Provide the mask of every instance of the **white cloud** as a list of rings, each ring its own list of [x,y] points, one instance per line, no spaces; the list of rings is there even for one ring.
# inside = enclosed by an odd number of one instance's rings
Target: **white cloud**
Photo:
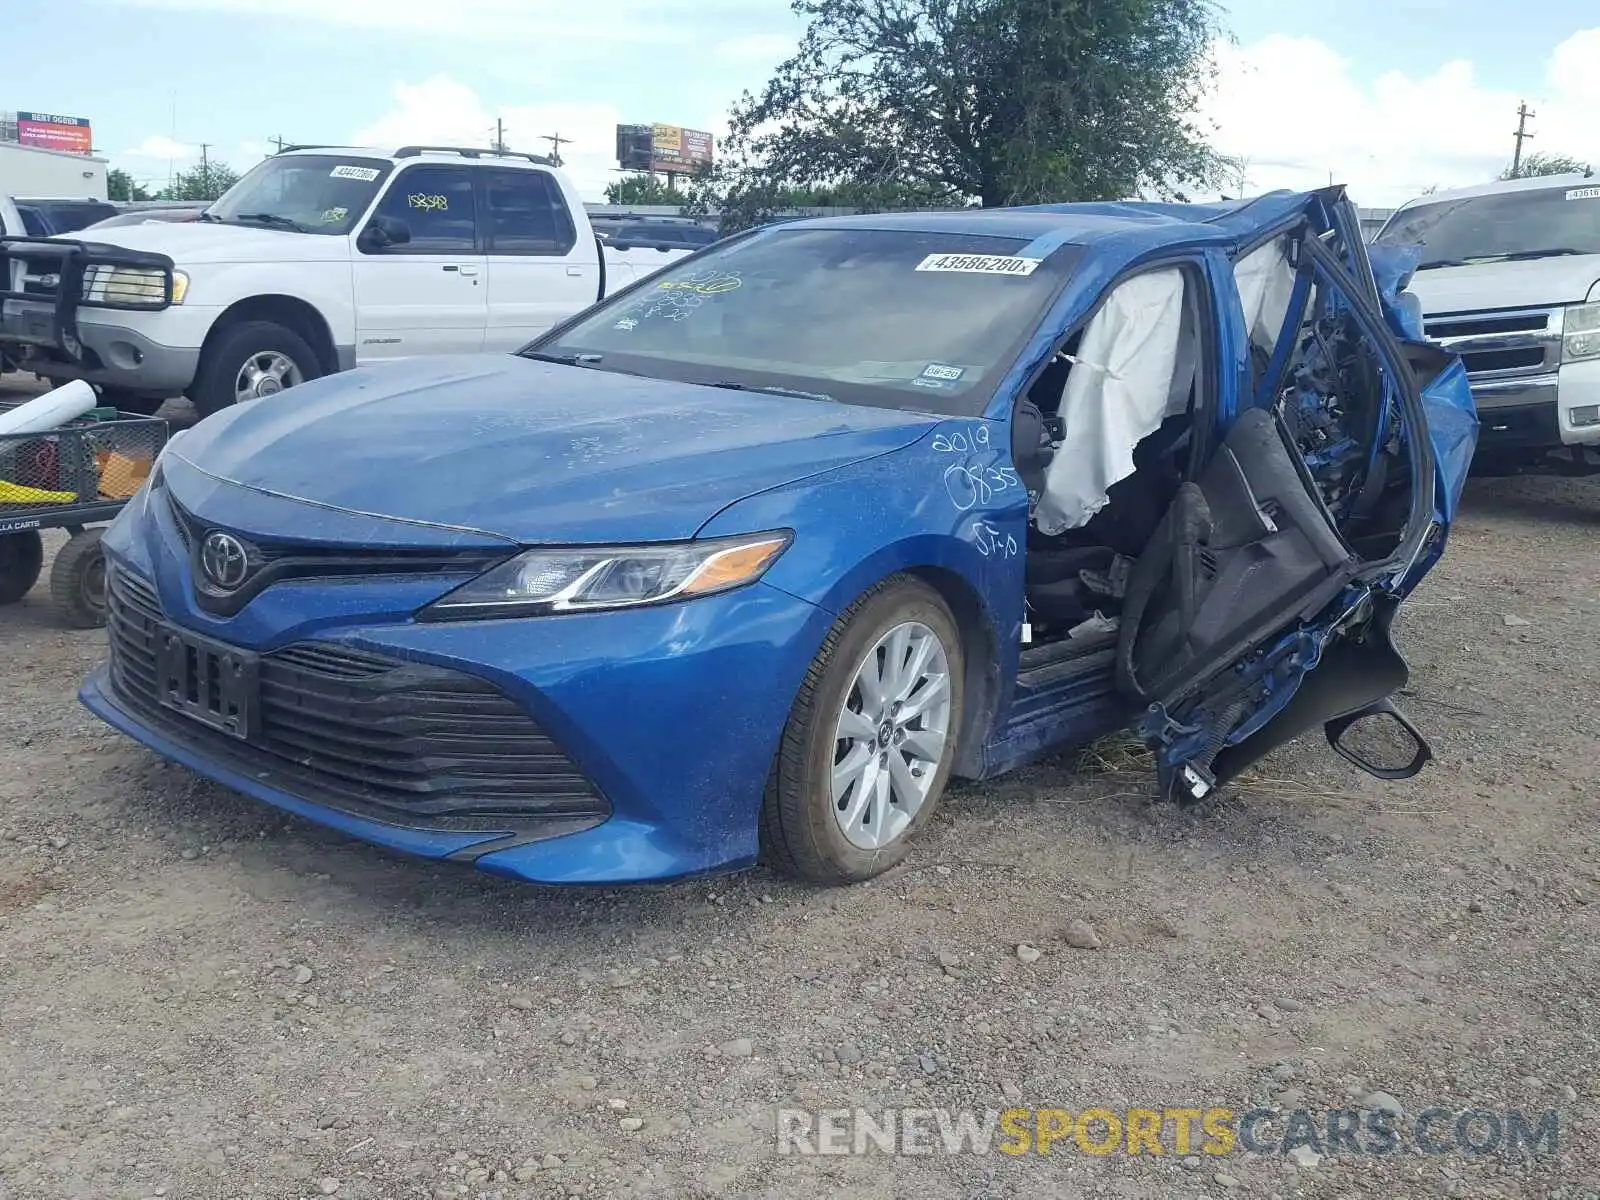
[[[746,36],[730,38],[714,44],[714,53],[720,59],[734,61],[763,61],[775,65],[792,55],[798,47],[796,37],[773,34],[754,34]]]
[[[702,40],[701,25],[715,26],[719,19],[748,15],[748,0],[705,0],[690,20],[673,8],[648,0],[612,0],[606,5],[586,6],[560,0],[347,0],[329,4],[324,0],[119,0],[128,5],[297,20],[322,25],[341,25],[366,30],[395,30],[492,43],[528,42],[557,47],[564,53],[593,42],[669,44],[685,44]]]
[[[1357,82],[1350,63],[1319,40],[1274,35],[1243,47],[1220,44],[1215,50],[1219,71],[1218,85],[1201,110],[1215,124],[1217,149],[1247,159],[1247,191],[1324,186],[1330,181],[1347,184],[1357,204],[1380,206],[1403,202],[1431,186],[1448,187],[1491,180],[1511,159],[1517,104],[1525,98],[1536,111],[1532,149],[1568,153],[1600,164],[1600,127],[1593,115],[1600,103],[1600,28],[1574,33],[1553,50],[1547,66],[1543,96],[1525,96],[1481,84],[1470,61],[1443,62],[1419,77],[1389,72],[1368,83]]]
[[[199,159],[200,149],[198,144],[185,143],[163,135],[153,135],[146,138],[136,146],[122,152],[118,157],[137,160],[186,162]]]
[[[355,143],[389,148],[408,143],[489,146],[497,117],[504,122],[506,143],[511,149],[547,155],[552,145],[545,138],[559,134],[564,140],[560,150],[564,166],[586,200],[601,200],[605,185],[616,178],[615,126],[641,119],[638,114],[626,114],[610,103],[557,103],[490,108],[473,88],[449,76],[439,75],[416,84],[398,84],[393,91],[394,108],[352,136]],[[720,134],[722,125],[703,127]]]

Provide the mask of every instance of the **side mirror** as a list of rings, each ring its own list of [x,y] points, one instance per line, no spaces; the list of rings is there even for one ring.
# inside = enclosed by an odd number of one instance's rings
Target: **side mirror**
[[[1349,762],[1377,778],[1387,780],[1409,779],[1418,774],[1433,756],[1427,741],[1403,713],[1387,700],[1381,700],[1363,709],[1327,722],[1324,727],[1330,746]]]
[[[372,218],[358,237],[358,249],[369,252],[380,251],[391,246],[403,245],[411,241],[411,232],[408,224],[403,220],[389,216],[377,215]]]

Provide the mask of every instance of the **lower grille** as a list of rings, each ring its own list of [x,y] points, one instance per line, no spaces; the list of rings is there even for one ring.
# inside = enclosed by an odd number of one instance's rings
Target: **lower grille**
[[[260,657],[257,720],[247,742],[175,713],[161,703],[155,638],[163,614],[151,585],[118,566],[108,573],[110,678],[119,702],[172,738],[309,802],[397,825],[454,831],[524,833],[545,838],[594,826],[610,816],[610,806],[595,787],[524,709],[480,677],[329,644],[300,643]]]

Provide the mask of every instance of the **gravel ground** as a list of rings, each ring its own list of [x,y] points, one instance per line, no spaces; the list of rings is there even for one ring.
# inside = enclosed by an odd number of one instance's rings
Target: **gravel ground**
[[[1432,738],[1439,760],[1414,782],[1386,785],[1359,775],[1309,740],[1283,751],[1208,812],[1189,814],[1145,804],[1146,775],[1123,753],[1051,762],[951,796],[908,870],[855,890],[810,891],[763,872],[650,890],[564,891],[517,886],[451,867],[402,860],[270,810],[163,763],[86,715],[72,693],[102,654],[102,636],[55,629],[42,588],[0,616],[0,1041],[0,1197],[816,1197],[1597,1196],[1600,1182],[1591,1140],[1600,1130],[1600,822],[1599,773],[1600,480],[1475,481],[1448,557],[1404,612],[1399,638],[1414,667],[1408,707]],[[1397,1108],[1401,1133],[1429,1106],[1559,1113],[1560,1148],[1548,1154],[1174,1155],[1092,1156],[1063,1140],[1050,1155],[779,1156],[776,1109],[1012,1106],[1253,1109]]]

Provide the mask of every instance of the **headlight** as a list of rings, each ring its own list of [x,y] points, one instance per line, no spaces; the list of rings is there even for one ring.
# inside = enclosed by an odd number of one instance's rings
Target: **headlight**
[[[473,619],[638,607],[723,592],[755,582],[787,548],[792,536],[785,531],[711,540],[649,545],[530,550],[494,568],[436,602],[420,614],[425,619]]]
[[[1566,307],[1565,314],[1563,349],[1563,361],[1600,358],[1600,302]]]
[[[83,296],[86,301],[142,308],[160,308],[168,303],[165,273],[157,268],[111,266],[107,264],[91,264],[84,269]],[[176,270],[172,274],[172,292],[169,303],[181,304],[186,293],[190,278],[184,272]]]

